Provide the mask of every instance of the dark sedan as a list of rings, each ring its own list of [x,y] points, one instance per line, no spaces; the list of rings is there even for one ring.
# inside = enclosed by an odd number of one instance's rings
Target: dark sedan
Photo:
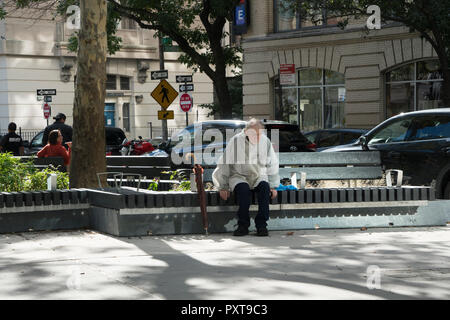
[[[120,150],[122,142],[126,139],[125,134],[122,129],[118,128],[110,127],[105,127],[106,141],[106,155],[121,155]],[[44,130],[43,130],[36,134],[25,149],[25,155],[35,155],[40,150],[44,147],[42,141]]]
[[[383,122],[361,137],[356,143],[328,149],[322,152],[373,150],[380,151],[383,166],[387,169],[400,169],[404,171],[406,181],[413,185],[434,185],[439,198],[450,199],[450,108],[442,108],[405,113],[395,116]]]
[[[340,145],[350,144],[355,142],[364,134],[369,130],[363,129],[332,128],[334,129],[329,129],[317,130],[310,132],[306,133],[305,136],[308,140],[316,144],[317,151],[322,151],[328,148]]]
[[[214,149],[221,151],[225,148],[227,143],[233,135],[244,129],[246,122],[241,120],[214,120],[210,121],[201,122],[201,136],[196,138],[201,142],[196,145],[195,129],[195,125],[191,125],[185,128],[176,134],[168,141],[159,145],[159,149],[163,150],[169,154],[174,150],[179,154],[198,151],[196,150]],[[281,121],[265,120],[263,122],[267,131],[267,136],[271,139],[273,130],[278,130],[279,142],[278,146],[273,140],[275,152],[315,152],[315,145],[305,138],[298,126]],[[224,139],[216,144],[214,139],[205,135],[205,132],[210,129],[220,130]],[[183,148],[177,147],[185,134],[190,135],[192,144],[187,151]],[[227,131],[232,134],[227,136]]]

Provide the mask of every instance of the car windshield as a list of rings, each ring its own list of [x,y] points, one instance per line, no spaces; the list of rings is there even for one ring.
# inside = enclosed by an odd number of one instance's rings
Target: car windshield
[[[374,144],[389,143],[400,142],[405,141],[408,135],[412,120],[408,119],[404,120],[405,119],[401,119],[396,121],[389,124],[376,133],[370,140],[369,145]]]
[[[304,142],[305,140],[304,136],[298,131],[283,131],[281,129],[279,133],[280,141],[291,142]]]
[[[279,130],[279,139],[281,143],[287,143],[304,142],[308,142],[308,141],[300,131],[297,125],[268,125],[266,126],[267,130],[267,134],[270,139],[272,139],[272,131],[275,130]]]
[[[42,141],[43,137],[43,133],[45,132],[41,131],[43,132],[38,133],[38,135],[36,135],[32,141],[31,146],[32,147],[41,147],[43,143]]]

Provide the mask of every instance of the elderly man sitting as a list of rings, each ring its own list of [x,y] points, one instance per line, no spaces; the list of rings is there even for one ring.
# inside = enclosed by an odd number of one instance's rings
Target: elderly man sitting
[[[239,207],[238,214],[238,227],[233,234],[235,236],[243,236],[249,233],[248,229],[250,225],[249,209],[251,202],[251,190],[253,189],[257,194],[259,208],[255,220],[256,227],[258,236],[268,236],[267,223],[266,223],[269,218],[269,206],[270,196],[273,200],[277,195],[275,188],[279,185],[279,166],[278,157],[274,150],[270,140],[264,133],[264,124],[259,120],[255,119],[251,119],[247,124],[243,132],[236,135],[230,140],[222,156],[218,161],[217,167],[213,173],[213,181],[220,191],[220,197],[225,200],[230,196],[230,191],[234,191],[237,196]]]

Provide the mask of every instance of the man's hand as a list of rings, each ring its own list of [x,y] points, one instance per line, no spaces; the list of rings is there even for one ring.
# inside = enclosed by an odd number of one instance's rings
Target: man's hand
[[[270,190],[271,194],[271,199],[275,199],[277,196],[277,191],[276,190],[271,188]]]
[[[66,145],[70,148],[72,148],[72,142],[66,142]]]
[[[220,192],[219,193],[221,198],[225,201],[230,197],[230,192],[227,190],[220,190]]]

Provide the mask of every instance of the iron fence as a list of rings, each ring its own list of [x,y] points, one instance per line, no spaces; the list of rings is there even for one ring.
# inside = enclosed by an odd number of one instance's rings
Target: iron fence
[[[155,138],[162,137],[162,127],[156,127],[149,124],[149,137],[154,139]],[[168,136],[169,138],[174,134],[183,129],[185,128],[183,127],[169,127],[168,130]]]
[[[24,141],[31,141],[35,135],[37,135],[43,129],[22,129],[20,126],[16,131],[16,133],[20,136],[21,136]],[[8,130],[6,129],[0,129],[0,136],[2,136],[8,133]]]

